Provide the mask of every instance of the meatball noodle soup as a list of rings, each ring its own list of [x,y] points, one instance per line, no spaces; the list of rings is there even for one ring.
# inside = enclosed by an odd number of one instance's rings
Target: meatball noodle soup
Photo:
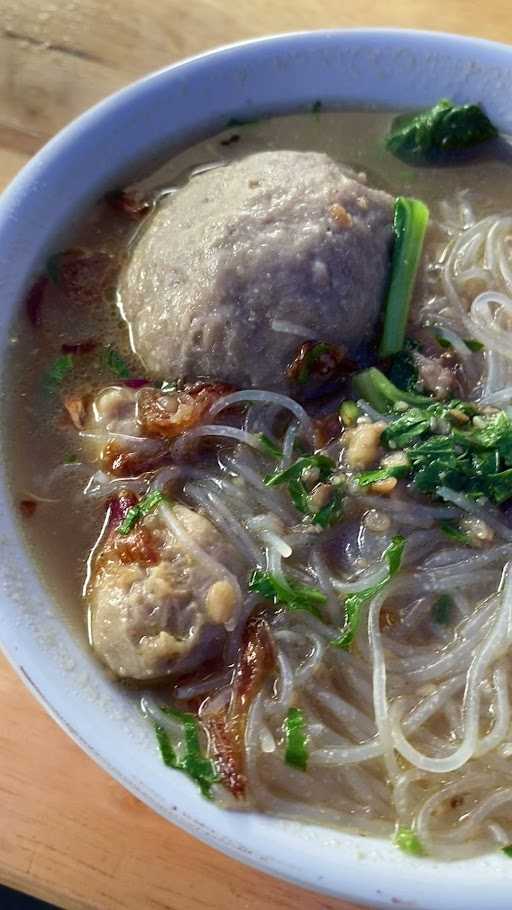
[[[20,521],[48,585],[115,685],[130,687],[134,711],[143,711],[169,773],[190,776],[206,798],[229,810],[254,810],[390,838],[405,852],[450,860],[498,850],[512,855],[512,791],[510,707],[512,612],[512,178],[510,145],[477,105],[456,106],[443,99],[430,110],[397,116],[381,112],[328,112],[319,103],[301,115],[228,125],[222,133],[183,152],[155,173],[98,201],[66,245],[50,252],[12,329],[8,382],[18,393],[4,415],[14,444],[10,473]]]

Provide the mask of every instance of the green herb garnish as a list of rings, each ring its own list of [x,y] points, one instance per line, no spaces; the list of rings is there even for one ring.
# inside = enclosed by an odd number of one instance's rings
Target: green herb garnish
[[[505,846],[507,847],[502,848],[502,851],[507,857],[512,858],[512,845]]]
[[[385,588],[400,568],[406,541],[404,537],[397,534],[381,556],[386,560],[388,565],[388,571],[386,577],[375,585],[346,597],[344,604],[345,614],[345,625],[340,635],[330,643],[347,651],[353,641],[361,622],[363,610],[383,588]]]
[[[364,472],[355,479],[362,487],[394,475],[398,477],[410,474],[417,489],[422,493],[435,494],[441,485],[477,500],[484,497],[498,505],[512,498],[512,421],[504,411],[489,415],[478,414],[474,404],[453,399],[445,404],[417,396],[411,396],[422,404],[409,407],[391,420],[381,434],[380,443],[390,451],[404,450],[410,467],[382,467],[372,472]],[[400,394],[378,370],[372,369],[360,374],[354,381],[355,385],[375,407],[383,411],[389,410],[390,402]],[[410,397],[410,393],[404,393],[404,398]]]
[[[110,346],[104,349],[104,363],[105,367],[111,370],[117,377],[126,379],[130,377],[131,371],[123,357],[113,348]]]
[[[396,834],[394,840],[395,845],[401,849],[404,852],[410,855],[419,857],[425,855],[424,849],[417,835],[412,829],[400,826]]]
[[[58,385],[60,385],[72,370],[74,366],[74,357],[70,354],[66,354],[57,358],[47,373],[44,380],[44,386],[47,392],[53,393]]]
[[[471,542],[468,534],[459,529],[458,522],[450,520],[443,520],[439,522],[439,528],[449,539],[466,546],[471,546]]]
[[[260,448],[263,453],[272,457],[278,459],[282,458],[283,454],[282,450],[264,433],[257,433],[256,435],[259,441]]]
[[[428,161],[458,150],[462,150],[496,137],[499,133],[481,108],[477,104],[456,105],[447,99],[443,99],[431,108],[414,115],[408,114],[395,118],[386,141],[387,149],[396,156],[409,161]]]
[[[434,623],[441,625],[450,625],[453,617],[453,613],[455,608],[455,604],[452,597],[448,594],[442,594],[436,600],[432,608],[432,619]]]
[[[447,349],[452,349],[453,347],[452,343],[446,338],[444,336],[440,335],[436,335],[436,338],[437,342],[442,348]]]
[[[295,507],[302,513],[309,516],[312,522],[323,527],[331,525],[341,517],[343,500],[342,491],[339,485],[333,484],[331,498],[327,505],[320,509],[315,511],[311,498],[314,485],[319,482],[324,483],[331,483],[336,470],[334,462],[325,455],[317,454],[310,456],[303,456],[297,459],[290,467],[283,471],[277,471],[264,477],[264,483],[268,486],[286,485]],[[313,472],[314,476],[309,489],[306,483],[307,472]]]
[[[305,719],[302,710],[293,706],[288,711],[284,724],[284,729],[286,745],[285,754],[285,763],[306,772],[308,757],[307,738]]]
[[[481,352],[484,348],[484,344],[476,339],[463,339],[464,343],[469,350],[473,352]]]
[[[384,310],[384,322],[379,351],[380,357],[387,357],[398,353],[403,347],[410,304],[422,252],[425,233],[429,217],[429,211],[426,205],[419,200],[405,197],[398,197],[395,201],[393,229],[394,233],[394,244],[391,265],[391,277]]]
[[[327,600],[326,596],[317,588],[296,583],[290,580],[284,575],[279,577],[267,571],[256,569],[251,575],[249,581],[249,592],[258,593],[275,604],[283,604],[288,610],[295,611],[303,610],[309,612],[317,617],[322,618],[318,607],[325,604]]]
[[[130,508],[118,528],[119,533],[124,536],[130,533],[134,526],[163,502],[169,503],[168,499],[160,490],[155,490],[147,495],[138,503]]]
[[[70,453],[66,453],[64,456],[63,460],[64,464],[73,464],[77,462],[78,462],[78,457],[76,454]]]
[[[155,725],[156,736],[162,759],[165,765],[186,774],[198,785],[205,798],[212,799],[211,788],[219,779],[212,761],[206,758],[202,753],[199,737],[199,728],[197,719],[193,714],[185,713],[163,706],[161,710],[182,724],[184,739],[184,757],[178,758],[169,738],[167,731],[159,724]]]
[[[369,486],[389,478],[395,478],[399,479],[405,477],[409,471],[409,466],[405,464],[386,467],[382,467],[374,470],[360,473],[354,478],[358,485],[362,487]]]

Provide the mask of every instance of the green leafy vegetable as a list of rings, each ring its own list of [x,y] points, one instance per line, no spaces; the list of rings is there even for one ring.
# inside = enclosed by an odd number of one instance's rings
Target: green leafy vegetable
[[[198,722],[195,716],[189,713],[184,713],[168,707],[162,707],[161,710],[182,724],[184,739],[184,754],[179,759],[166,731],[159,723],[155,725],[156,736],[162,759],[166,766],[182,771],[198,784],[203,795],[211,800],[211,786],[219,780],[214,764],[202,754],[200,743]]]
[[[70,354],[66,354],[57,358],[47,373],[44,380],[44,387],[47,392],[53,393],[58,385],[60,385],[72,370],[74,366],[74,357]]]
[[[410,855],[419,857],[425,855],[424,849],[417,835],[411,828],[400,826],[396,834],[394,840],[395,845],[399,847],[404,852]]]
[[[281,604],[291,611],[303,610],[311,613],[321,619],[319,607],[326,603],[327,598],[320,590],[312,586],[300,585],[283,576],[278,577],[267,571],[256,569],[251,575],[249,582],[249,592],[258,593],[275,604]]]
[[[372,367],[355,375],[352,380],[352,385],[358,397],[365,400],[381,413],[389,413],[399,401],[412,405],[427,405],[432,403],[432,399],[397,387],[377,368]]]
[[[502,848],[502,851],[507,857],[512,858],[512,845],[505,846],[507,847]]]
[[[336,471],[336,467],[333,461],[325,455],[315,454],[316,455],[299,457],[290,467],[283,471],[277,471],[265,477],[263,482],[268,486],[275,486],[286,485],[295,507],[302,513],[309,516],[312,522],[326,528],[340,518],[342,513],[343,499],[342,491],[339,485],[333,483],[330,501],[320,509],[315,509],[313,495],[315,483],[332,483]]]
[[[422,252],[425,233],[429,217],[429,211],[426,205],[419,200],[405,197],[398,197],[395,201],[393,229],[394,233],[394,243],[391,266],[391,278],[384,311],[384,322],[379,351],[380,357],[386,357],[398,353],[403,347],[410,304]]]
[[[344,606],[345,612],[345,625],[339,636],[330,643],[346,651],[352,644],[361,622],[363,610],[373,599],[390,581],[398,571],[400,567],[406,542],[402,536],[396,535],[384,552],[382,558],[386,560],[388,565],[388,571],[386,577],[377,584],[362,591],[349,595],[345,600]]]
[[[79,457],[75,454],[71,453],[66,453],[64,456],[63,460],[64,464],[73,464],[77,462]]]
[[[448,538],[456,542],[467,546],[471,546],[470,538],[468,534],[460,530],[458,523],[450,520],[444,520],[439,522],[439,528]]]
[[[455,604],[452,597],[448,594],[443,594],[438,597],[433,606],[432,611],[432,619],[434,623],[441,625],[450,625],[453,617],[453,613],[455,608]]]
[[[280,459],[283,455],[282,451],[266,434],[262,433],[256,434],[258,438],[261,451],[265,454],[272,456],[273,458]]]
[[[113,348],[109,346],[105,349],[104,356],[104,361],[106,368],[110,369],[114,374],[120,378],[130,378],[131,372],[126,362],[120,354]]]
[[[169,502],[166,496],[159,490],[155,490],[147,495],[138,503],[128,510],[123,520],[119,526],[118,530],[121,535],[126,536],[140,520],[154,510],[157,506],[163,502]]]
[[[299,708],[291,707],[288,711],[284,724],[285,739],[286,743],[285,756],[285,762],[289,765],[297,768],[303,771],[306,771],[308,759],[308,755],[306,726],[303,712]]]
[[[411,161],[428,161],[452,152],[467,148],[496,137],[499,133],[481,108],[475,104],[469,104],[458,106],[446,99],[442,99],[434,106],[415,115],[401,115],[394,120],[386,142],[388,150],[398,157]]]
[[[361,416],[361,411],[354,401],[347,400],[341,404],[339,413],[342,422],[345,427],[350,427],[355,425],[359,416]]]

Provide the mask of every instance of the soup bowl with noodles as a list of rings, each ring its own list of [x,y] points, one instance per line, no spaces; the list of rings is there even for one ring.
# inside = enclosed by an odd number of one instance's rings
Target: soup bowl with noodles
[[[154,74],[108,99],[67,127],[30,162],[0,200],[0,252],[2,372],[2,645],[14,667],[62,727],[119,781],[163,816],[238,859],[313,889],[380,908],[402,903],[423,910],[508,908],[512,845],[512,794],[510,706],[512,618],[512,116],[507,91],[512,73],[512,49],[482,41],[427,33],[354,30],[279,36],[216,50]]]

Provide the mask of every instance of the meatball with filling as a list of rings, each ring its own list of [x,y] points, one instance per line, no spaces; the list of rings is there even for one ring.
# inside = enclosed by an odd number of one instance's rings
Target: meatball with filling
[[[241,600],[238,580],[242,567],[235,551],[208,519],[183,505],[162,502],[125,534],[121,533],[120,516],[112,523],[106,540],[96,559],[93,577],[88,592],[91,642],[96,653],[117,677],[148,682],[157,680],[174,673],[190,671],[220,651],[228,630],[236,620]]]
[[[133,252],[120,281],[121,308],[130,326],[132,341],[150,377],[210,377],[243,386],[288,391],[287,369],[302,341],[323,340],[352,352],[373,337],[386,288],[392,235],[393,200],[387,193],[369,188],[355,174],[322,153],[268,150],[193,177],[185,186],[161,202],[134,245]]]

